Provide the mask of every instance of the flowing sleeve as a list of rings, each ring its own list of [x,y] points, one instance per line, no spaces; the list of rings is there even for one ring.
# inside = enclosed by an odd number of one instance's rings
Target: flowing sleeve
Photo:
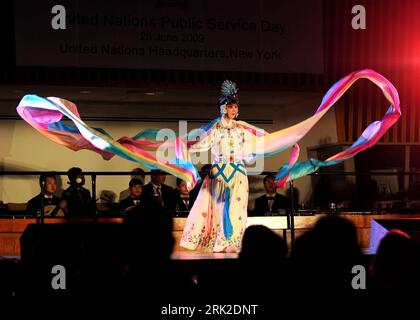
[[[204,134],[199,138],[197,143],[191,145],[188,149],[189,153],[204,152],[205,152],[211,149],[214,143],[215,130],[211,129],[207,134]]]
[[[253,158],[262,157],[268,157],[277,153],[279,153],[289,148],[294,145],[292,137],[288,135],[282,130],[271,133],[266,132],[265,130],[251,125],[243,121],[238,121],[243,128],[243,159],[250,162]]]
[[[181,136],[176,139],[175,148],[177,161],[182,162],[188,163],[192,163],[191,158],[191,154],[205,152],[211,149],[214,143],[215,132],[216,126],[220,118],[219,117],[201,127],[190,131],[185,136]]]
[[[345,160],[353,157],[360,152],[373,146],[399,118],[401,114],[399,97],[396,89],[390,81],[375,71],[368,69],[364,69],[352,73],[341,79],[333,85],[323,98],[321,103],[314,115],[290,127],[271,133],[267,133],[263,130],[252,126],[245,122],[240,122],[246,132],[246,143],[243,149],[248,151],[244,156],[249,158],[256,157],[267,157],[290,148],[292,148],[291,156],[287,164],[282,165],[279,169],[276,176],[276,182],[278,187],[284,187],[288,181],[307,175],[317,170],[321,167],[335,165]],[[354,82],[362,78],[369,80],[379,87],[390,105],[387,111],[381,120],[375,121],[368,126],[363,132],[361,136],[348,148],[343,151],[332,156],[325,160],[311,159],[304,162],[297,162],[299,155],[299,147],[296,143],[305,136],[310,130],[354,83]]]
[[[16,110],[22,118],[36,130],[49,139],[74,151],[86,149],[100,154],[105,160],[109,160],[116,155],[123,158],[140,164],[150,169],[157,168],[175,176],[189,183],[194,186],[199,178],[196,168],[190,163],[176,160],[170,161],[161,161],[155,154],[158,149],[163,146],[170,148],[174,148],[177,139],[170,139],[163,142],[156,139],[157,130],[153,129],[148,129],[141,132],[133,137],[124,136],[116,140],[102,128],[95,128],[91,127],[82,120],[75,104],[67,100],[56,97],[48,97],[46,98],[35,95],[27,95],[22,98]],[[64,116],[70,119],[74,124],[70,124],[63,121]]]
[[[324,97],[320,105],[313,116],[293,126],[271,133],[267,133],[244,122],[237,121],[243,127],[244,151],[243,157],[249,159],[257,157],[267,157],[293,147],[292,154],[288,164],[283,165],[277,172],[276,179],[278,186],[284,186],[286,182],[313,172],[320,167],[333,165],[341,162],[374,145],[397,120],[401,116],[400,104],[397,90],[386,78],[370,69],[364,69],[352,73],[346,76],[333,85]],[[158,168],[183,180],[193,186],[197,183],[199,176],[197,171],[191,160],[190,153],[207,151],[213,146],[215,125],[220,120],[220,116],[199,129],[205,132],[197,139],[196,131],[163,142],[156,139],[157,130],[149,129],[142,132],[133,137],[122,137],[116,140],[103,129],[90,127],[81,118],[75,104],[62,98],[54,97],[43,98],[36,95],[27,95],[22,98],[16,110],[22,118],[35,129],[43,135],[53,141],[75,151],[85,149],[93,151],[101,155],[106,161],[116,155],[125,159],[136,162],[149,168]],[[385,97],[391,104],[383,118],[370,124],[355,143],[347,149],[325,160],[311,159],[305,162],[297,162],[299,151],[297,144],[335,103],[354,83],[361,78],[368,79],[380,88]],[[175,151],[175,159],[163,160],[158,158],[152,153],[163,146]],[[65,116],[70,119],[74,124],[66,123],[61,119]]]

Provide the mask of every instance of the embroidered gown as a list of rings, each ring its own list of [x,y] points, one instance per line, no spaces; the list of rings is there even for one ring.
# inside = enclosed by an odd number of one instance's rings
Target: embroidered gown
[[[247,153],[249,133],[234,120],[227,121],[223,117],[212,129],[209,135],[190,148],[189,152],[202,152],[211,149],[214,159],[209,175],[204,180],[197,198],[187,219],[180,245],[188,249],[206,251],[221,252],[229,246],[234,246],[239,250],[241,246],[242,235],[246,226],[248,195],[248,182],[246,169],[242,159]]]

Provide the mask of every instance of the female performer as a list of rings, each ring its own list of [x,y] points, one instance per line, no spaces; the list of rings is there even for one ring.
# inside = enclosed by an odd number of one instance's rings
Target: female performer
[[[238,116],[238,99],[236,85],[227,80],[222,85],[222,94],[220,98],[220,118],[203,139],[189,148],[189,152],[202,152],[210,149],[215,158],[210,171],[210,175],[206,176],[194,205],[191,210],[186,223],[180,245],[189,249],[199,249],[217,252],[222,251],[235,252],[239,250],[243,233],[246,225],[248,196],[248,185],[247,174],[243,158],[250,155],[246,153],[246,145],[250,142],[248,138],[249,132],[235,120]]]

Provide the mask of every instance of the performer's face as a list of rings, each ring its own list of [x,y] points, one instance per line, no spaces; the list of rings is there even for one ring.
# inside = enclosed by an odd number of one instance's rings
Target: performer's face
[[[52,177],[46,177],[45,182],[45,193],[48,194],[53,194],[56,190],[56,180]]]
[[[276,190],[276,185],[273,178],[269,177],[271,178],[267,178],[264,183],[264,187],[267,193],[274,193]]]
[[[133,198],[139,198],[142,192],[142,188],[143,188],[141,184],[136,184],[138,185],[134,185],[129,188],[130,189],[130,193]]]
[[[238,113],[238,105],[235,103],[231,103],[233,104],[228,104],[226,107],[226,114],[229,119],[235,119]]]
[[[187,186],[187,183],[184,181],[182,181],[179,185],[178,187],[179,191],[182,195],[187,195],[189,194]]]

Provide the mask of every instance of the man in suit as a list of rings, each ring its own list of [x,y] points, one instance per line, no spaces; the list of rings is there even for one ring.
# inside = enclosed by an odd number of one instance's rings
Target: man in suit
[[[119,206],[120,212],[125,214],[128,210],[129,211],[135,207],[139,206],[141,202],[140,198],[142,193],[143,188],[143,184],[141,180],[136,178],[134,178],[130,180],[129,185],[129,189],[130,195],[126,198],[120,201]]]
[[[85,184],[85,177],[83,173],[81,168],[73,167],[68,170],[69,187],[62,193],[62,199],[66,201],[67,205],[67,210],[66,217],[75,217],[90,216],[94,216],[96,212],[96,205],[94,200],[91,196],[90,191],[83,187]]]
[[[132,173],[132,174],[129,181],[131,181],[131,179],[139,179],[141,182],[143,188],[145,181],[145,179],[144,170],[141,168],[135,168],[131,171]],[[120,192],[119,196],[119,200],[120,202],[124,199],[125,199],[131,195],[130,188],[128,188]]]
[[[258,215],[278,215],[280,209],[290,209],[291,205],[289,198],[276,192],[276,188],[275,179],[274,175],[267,175],[263,181],[266,194],[256,199],[255,202],[254,212]]]
[[[145,185],[142,192],[141,198],[141,202],[147,205],[153,202],[157,203],[168,211],[175,211],[175,198],[173,189],[169,186],[164,183],[166,179],[166,175],[160,174],[163,173],[159,170],[152,170],[151,182]]]
[[[192,207],[195,199],[192,199],[188,190],[186,182],[178,178],[177,179],[176,181],[177,187],[174,191],[175,193],[175,205],[176,211],[189,211]]]
[[[41,211],[43,205],[44,207],[44,212],[45,216],[63,216],[66,212],[66,201],[62,200],[58,197],[53,194],[57,190],[56,177],[53,173],[39,176],[39,183],[41,188],[43,188],[43,192],[42,192],[33,198],[28,201],[27,208],[27,212],[34,214],[39,214]]]

